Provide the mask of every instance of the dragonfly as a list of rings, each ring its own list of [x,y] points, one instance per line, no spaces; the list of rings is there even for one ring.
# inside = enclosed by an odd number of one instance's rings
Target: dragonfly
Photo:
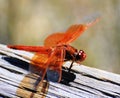
[[[41,81],[42,80],[43,80],[47,74],[47,79],[48,81],[59,82],[61,81],[62,73],[62,66],[64,62],[68,61],[72,61],[70,66],[68,70],[68,72],[70,72],[74,62],[80,63],[85,60],[86,56],[86,53],[82,50],[78,50],[70,45],[70,43],[77,39],[83,32],[94,24],[99,20],[97,17],[96,19],[88,23],[84,24],[76,24],[71,26],[64,32],[60,32],[54,33],[48,36],[44,41],[44,45],[42,46],[35,46],[17,45],[7,45],[7,47],[14,49],[23,50],[31,52],[36,52],[31,60],[31,64],[35,66],[40,68],[40,74],[42,77]]]

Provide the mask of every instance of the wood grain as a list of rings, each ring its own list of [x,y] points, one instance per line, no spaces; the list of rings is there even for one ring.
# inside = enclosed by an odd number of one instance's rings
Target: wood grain
[[[30,60],[34,54],[28,52],[10,49],[8,48],[4,45],[0,45],[0,95],[1,97],[20,98],[45,98],[120,98],[120,75],[113,73],[112,73],[98,69],[85,66],[74,63],[71,73],[66,72],[68,71],[67,69],[70,65],[71,62],[67,62],[63,65],[63,69],[62,73],[63,73],[62,81],[59,83],[49,82],[45,80],[40,82],[40,76],[29,71],[29,65]],[[35,85],[37,85],[37,89],[35,89]]]

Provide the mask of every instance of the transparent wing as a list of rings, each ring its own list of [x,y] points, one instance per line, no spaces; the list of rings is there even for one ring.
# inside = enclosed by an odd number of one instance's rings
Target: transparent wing
[[[42,78],[40,79],[43,80],[44,78],[47,71],[47,78],[49,81],[53,81],[56,82],[60,81],[61,77],[61,68],[64,61],[64,56],[65,58],[64,54],[65,56],[64,48],[62,48],[56,47],[52,53],[48,54],[44,54],[36,53],[34,57],[32,59],[31,64],[39,68],[40,70],[40,72],[39,73]]]
[[[50,58],[47,63],[48,63],[47,75],[47,79],[50,81],[56,82],[60,82],[61,78],[61,75],[62,71],[61,71],[65,56],[65,52],[64,48],[60,47],[62,48],[56,47]]]
[[[39,89],[40,92],[38,93],[41,94],[46,93],[45,90],[46,89],[49,87],[45,85],[47,84],[45,83],[49,84],[48,83],[47,81],[46,83],[42,80],[44,79],[46,72],[46,70],[48,66],[46,65],[49,58],[49,54],[44,54],[36,53],[32,59],[31,62],[30,71],[33,73],[38,74],[39,77],[36,77],[36,80],[34,84],[34,90],[37,91]],[[33,98],[34,94],[33,92],[30,97],[31,98]],[[44,85],[44,87],[41,86]],[[44,92],[43,90],[44,88]]]
[[[50,46],[48,47],[52,46],[56,46],[58,44],[68,44],[72,42],[76,39],[89,27],[96,23],[99,19],[98,18],[93,21],[86,24],[79,24],[73,25],[69,28],[68,29],[65,33],[55,33],[47,37],[44,42],[45,42],[44,45],[46,46]]]
[[[66,32],[64,36],[61,40],[59,40],[58,44],[64,44],[62,43],[67,44],[68,44],[72,42],[76,39],[89,27],[96,23],[99,19],[97,17],[97,19],[93,21],[86,24],[80,24],[71,26]]]
[[[40,76],[40,78],[41,76],[43,80],[46,73],[46,68],[49,66],[46,65],[49,58],[49,54],[36,53],[33,57],[31,61],[31,65],[33,65],[32,70],[31,68],[32,72],[39,74]],[[35,72],[35,71],[36,71],[37,72]]]
[[[44,45],[48,47],[55,46],[57,45],[60,40],[62,40],[65,34],[66,33],[56,33],[49,35],[44,41]]]

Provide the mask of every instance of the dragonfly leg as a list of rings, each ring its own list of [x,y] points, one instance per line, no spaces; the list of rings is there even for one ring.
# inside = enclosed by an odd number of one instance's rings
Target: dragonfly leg
[[[69,74],[70,72],[74,62],[74,60],[73,60],[68,70]]]

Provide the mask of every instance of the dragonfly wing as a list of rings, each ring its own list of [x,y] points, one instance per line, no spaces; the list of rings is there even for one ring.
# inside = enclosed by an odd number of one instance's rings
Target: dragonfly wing
[[[39,93],[41,94],[46,93],[42,90],[44,89],[45,90],[46,89],[46,85],[44,84],[45,82],[43,80],[46,74],[46,70],[48,66],[46,65],[49,58],[49,54],[47,54],[41,53],[43,54],[39,53],[36,53],[33,57],[31,61],[30,71],[33,73],[38,74],[38,76],[36,76],[36,80],[34,84],[34,91],[35,91],[39,90],[40,92]],[[33,98],[34,94],[33,92],[30,97],[31,98]],[[41,86],[44,85],[44,87]]]
[[[68,43],[72,42],[77,38],[89,27],[96,23],[99,19],[98,17],[97,19],[96,19],[93,21],[86,24],[79,24],[73,25],[69,28],[68,29],[65,33],[56,33],[49,36],[45,39],[44,44],[46,46],[50,46],[48,47],[53,46],[55,46],[59,44],[70,44]]]
[[[82,24],[78,25],[74,25],[69,28],[66,32],[64,38],[63,36],[63,40],[62,38],[58,43],[60,44],[65,43],[63,44],[68,44],[73,41],[83,33],[87,28],[87,26],[85,25],[80,25]]]
[[[40,77],[43,77],[40,79],[44,79],[45,73],[46,75],[46,70],[48,66],[46,65],[49,58],[49,54],[39,53],[35,53],[35,54],[32,59],[31,62],[32,67],[31,70],[33,72],[40,75]]]
[[[96,23],[99,19],[98,18],[93,21],[86,24],[83,24],[73,25],[69,28],[68,29],[64,35],[64,37],[60,40],[59,40],[58,44],[64,44],[62,43],[66,44],[70,44],[68,43],[72,42],[77,38],[89,27]]]
[[[61,78],[61,71],[62,65],[64,61],[65,56],[65,52],[64,48],[60,47],[56,47],[52,53],[48,54],[44,54],[36,53],[34,57],[32,59],[31,64],[35,66],[40,69],[40,72],[39,73],[42,78],[40,79],[43,80],[44,78],[47,71],[47,77],[48,81],[59,82]]]
[[[53,53],[48,61],[47,77],[48,81],[59,82],[60,82],[61,79],[62,67],[64,60],[65,56],[65,52],[64,48],[62,48],[56,47]]]
[[[83,25],[74,25],[70,27],[66,32],[67,33],[56,33],[49,36],[45,39],[44,44],[46,46],[50,46],[48,47],[52,46],[56,46],[58,44],[68,44],[74,40],[81,34],[83,34],[81,33],[85,31],[83,30],[85,30],[87,26]]]
[[[61,39],[63,39],[64,35],[64,33],[55,33],[50,35],[45,39],[44,44],[44,45],[48,47],[55,46],[56,46]]]

